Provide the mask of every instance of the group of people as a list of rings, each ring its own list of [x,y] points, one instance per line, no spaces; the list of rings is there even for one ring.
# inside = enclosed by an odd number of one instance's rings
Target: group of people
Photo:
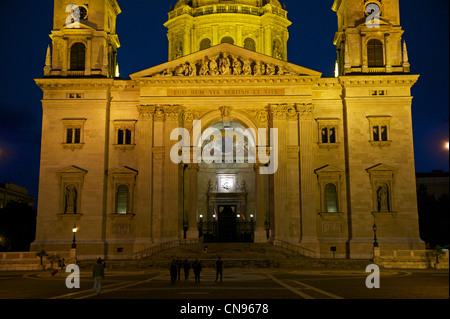
[[[189,280],[190,270],[192,269],[194,273],[195,279],[195,284],[200,283],[200,276],[203,269],[203,264],[196,258],[191,264],[186,258],[183,262],[179,259],[173,259],[169,266],[169,269],[171,277],[171,284],[175,285],[177,281],[181,281],[181,270],[183,267],[185,280]],[[216,272],[216,283],[220,278],[220,282],[222,282],[223,266],[223,262],[220,256],[215,264]]]

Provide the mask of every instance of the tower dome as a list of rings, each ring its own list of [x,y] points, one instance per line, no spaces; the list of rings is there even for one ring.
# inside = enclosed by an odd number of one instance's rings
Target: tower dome
[[[179,0],[169,14],[169,20],[164,24],[168,29],[169,51],[169,61],[197,52],[222,43],[228,43],[283,60],[287,61],[287,42],[289,37],[288,28],[291,24],[287,17],[287,12],[278,0]]]

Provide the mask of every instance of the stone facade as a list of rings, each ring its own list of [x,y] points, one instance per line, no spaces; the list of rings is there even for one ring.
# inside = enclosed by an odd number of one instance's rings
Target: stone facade
[[[199,224],[220,222],[221,207],[232,208],[240,220],[252,223],[252,241],[259,242],[278,240],[296,243],[326,257],[334,246],[338,258],[372,258],[373,224],[378,226],[377,239],[383,249],[424,249],[419,234],[415,183],[411,109],[411,88],[419,78],[406,69],[372,74],[345,72],[335,78],[326,78],[319,72],[295,65],[264,50],[250,50],[243,47],[240,35],[236,44],[216,43],[202,50],[194,45],[175,58],[169,48],[169,62],[131,75],[129,80],[114,78],[111,71],[103,77],[67,77],[50,62],[46,67],[47,76],[35,81],[43,91],[43,130],[37,237],[34,248],[48,247],[51,251],[68,249],[72,239],[71,228],[77,224],[78,255],[88,258],[100,255],[115,258],[126,257],[156,243],[178,240],[199,240]],[[278,166],[275,174],[260,174],[269,163],[260,160],[217,164],[194,161],[205,146],[199,141],[202,132],[211,127],[226,128],[241,127],[255,133],[247,141],[249,151],[277,151]],[[168,24],[170,45],[175,20],[187,30],[197,23],[191,12],[216,6],[215,1],[180,1],[172,12]],[[287,21],[286,14],[278,1],[230,1],[238,7],[248,6],[259,12],[258,19]],[[179,138],[171,139],[171,133],[180,126],[187,130],[190,142],[189,147],[175,149],[175,155],[183,154],[183,163],[173,162],[173,149]],[[116,1],[103,1],[89,17],[96,17],[106,7],[113,25],[119,9]],[[336,0],[334,7],[340,17],[346,12],[341,6],[361,11],[359,16],[364,17],[364,8],[359,1]],[[229,12],[221,25],[225,28],[241,20],[246,12]],[[398,1],[383,1],[383,12],[396,12]],[[82,32],[96,32],[90,24],[81,23]],[[277,128],[278,143],[273,144],[269,131]],[[345,33],[349,28],[340,25],[341,40],[346,48]],[[115,61],[106,58],[108,71],[114,69]],[[56,0],[55,15],[59,15],[59,6],[68,5]],[[106,39],[118,39],[111,28]],[[273,8],[285,16],[274,18]],[[192,44],[196,38],[182,37]]]

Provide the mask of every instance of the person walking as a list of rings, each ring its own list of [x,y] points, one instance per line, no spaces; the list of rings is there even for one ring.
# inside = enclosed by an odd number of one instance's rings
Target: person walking
[[[223,267],[223,260],[222,262],[221,257],[218,257],[218,261],[217,259],[215,267],[216,269],[216,278],[215,282],[217,282],[220,275],[220,283],[222,283]]]
[[[95,293],[98,295],[100,294],[101,290],[102,281],[104,278],[104,267],[102,263],[102,259],[100,258],[98,258],[93,268],[93,274],[94,282],[93,293]]]
[[[177,276],[177,264],[175,259],[174,258],[169,266],[169,268],[171,279],[171,284],[174,285],[176,284]]]
[[[193,269],[195,277],[195,284],[200,283],[200,275],[203,267],[201,263],[197,258],[194,262],[193,267]]]
[[[185,276],[185,280],[188,280],[189,278],[189,273],[191,268],[191,264],[190,263],[186,258],[183,263],[184,272]]]

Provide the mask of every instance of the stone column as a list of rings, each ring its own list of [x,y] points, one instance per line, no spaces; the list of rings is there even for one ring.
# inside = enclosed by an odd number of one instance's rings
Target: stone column
[[[256,214],[255,219],[256,217],[256,224],[254,238],[255,243],[263,243],[267,242],[267,238],[266,234],[265,225],[266,218],[265,214],[266,210],[265,201],[265,192],[264,182],[265,176],[260,173],[260,169],[261,165],[255,164],[254,168],[255,172],[255,190]]]
[[[272,118],[272,123],[273,129],[278,129],[278,141],[271,141],[271,147],[278,147],[278,169],[274,175],[274,183],[273,187],[274,197],[274,221],[275,225],[274,232],[275,239],[285,239],[289,237],[288,199],[287,192],[287,150],[286,139],[287,113],[288,109],[287,105],[271,105],[270,110]]]
[[[316,218],[315,191],[316,183],[313,145],[314,143],[314,131],[315,129],[313,115],[313,106],[310,104],[296,106],[299,112],[300,161],[300,173],[301,195],[300,199],[301,211],[301,236],[300,241],[303,243],[311,243],[310,249],[318,249],[315,244],[318,244],[316,228]]]
[[[181,233],[183,226],[183,220],[182,216],[180,191],[179,187],[180,183],[180,164],[175,163],[171,160],[170,155],[171,149],[178,141],[171,141],[170,136],[172,131],[180,127],[181,110],[181,106],[164,106],[165,122],[164,144],[165,144],[164,177],[164,199],[163,236],[166,240],[176,240],[180,238]]]
[[[197,213],[198,201],[198,172],[199,168],[198,164],[189,164],[188,167],[189,192],[188,220],[188,229],[186,235],[186,239],[190,241],[198,241],[199,237],[198,229],[197,224],[197,217],[198,211]]]
[[[152,235],[152,165],[153,160],[152,156],[153,138],[152,140],[153,129],[153,119],[154,107],[150,106],[138,106],[139,116],[139,120],[137,124],[136,130],[138,134],[137,139],[138,169],[136,199],[136,250],[143,249],[153,242]]]

